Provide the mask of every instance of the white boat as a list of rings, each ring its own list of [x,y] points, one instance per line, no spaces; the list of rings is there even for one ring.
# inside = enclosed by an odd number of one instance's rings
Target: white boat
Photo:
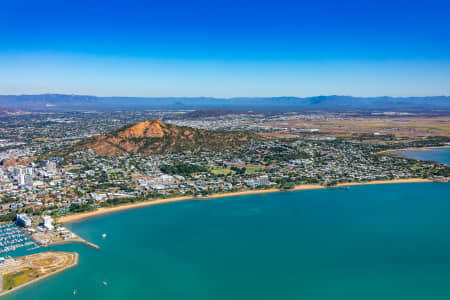
[[[107,286],[107,282],[105,281],[104,281],[101,283],[105,286]]]
[[[73,295],[76,295],[76,291],[77,292],[75,288],[73,291]]]
[[[102,235],[102,238],[106,238],[107,236],[106,232],[105,234],[104,232]]]

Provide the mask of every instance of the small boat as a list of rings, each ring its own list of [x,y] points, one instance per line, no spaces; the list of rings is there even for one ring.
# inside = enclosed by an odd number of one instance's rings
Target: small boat
[[[104,232],[102,235],[102,238],[106,238],[107,236],[106,232],[105,234]]]
[[[77,292],[75,288],[73,291],[73,295],[76,295],[76,291]]]
[[[105,286],[107,286],[107,282],[105,281],[104,281],[101,283]]]

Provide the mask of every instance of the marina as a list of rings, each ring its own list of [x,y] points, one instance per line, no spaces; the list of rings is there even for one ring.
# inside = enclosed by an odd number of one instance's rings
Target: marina
[[[34,249],[39,247],[31,238],[24,233],[14,224],[10,223],[11,224],[4,224],[0,225],[0,254],[6,254],[6,255],[10,254],[16,250],[25,247],[34,248]]]

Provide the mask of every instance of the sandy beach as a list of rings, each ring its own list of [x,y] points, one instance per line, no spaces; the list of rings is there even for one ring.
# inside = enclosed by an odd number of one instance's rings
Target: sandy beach
[[[217,198],[247,195],[280,192],[280,190],[273,188],[274,189],[255,190],[215,194],[208,197],[200,199],[193,196],[178,197],[133,203],[113,207],[101,208],[94,211],[64,216],[58,219],[58,222],[65,223],[73,222],[90,217],[124,210],[136,208],[153,205],[158,205],[168,203],[191,200],[204,201]],[[340,183],[334,187],[339,187],[363,185],[385,184],[406,183],[414,183],[431,182],[433,180],[417,178],[412,178],[408,179],[386,180],[363,182],[358,182]],[[297,191],[304,190],[325,189],[325,186],[317,184],[296,185],[293,190]]]

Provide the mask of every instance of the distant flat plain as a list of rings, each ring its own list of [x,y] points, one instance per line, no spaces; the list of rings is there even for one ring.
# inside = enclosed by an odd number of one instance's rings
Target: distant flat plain
[[[385,135],[392,134],[398,137],[407,137],[411,138],[415,137],[442,136],[450,137],[450,116],[425,117],[421,116],[397,116],[387,117],[383,116],[359,117],[349,117],[351,116],[339,119],[317,120],[292,120],[280,122],[266,123],[266,127],[271,128],[284,127],[300,129],[319,129],[320,134],[327,133],[336,136],[348,136],[354,134],[370,134],[377,133]]]

